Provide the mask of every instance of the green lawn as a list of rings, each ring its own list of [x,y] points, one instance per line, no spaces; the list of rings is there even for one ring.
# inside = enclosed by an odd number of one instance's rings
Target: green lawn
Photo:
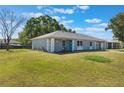
[[[7,52],[4,50],[0,50],[0,86],[45,86],[73,86],[124,86],[124,55],[123,53],[106,51],[102,52],[85,52],[68,54],[60,55],[41,52],[31,50],[21,49],[17,49],[15,50],[11,50],[11,52]],[[102,60],[101,59],[106,61],[103,62],[99,62]],[[89,57],[91,56],[92,58]]]

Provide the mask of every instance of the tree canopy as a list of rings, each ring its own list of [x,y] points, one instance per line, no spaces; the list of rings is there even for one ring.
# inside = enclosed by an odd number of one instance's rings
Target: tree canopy
[[[24,44],[31,44],[30,38],[31,39],[38,36],[46,34],[52,32],[59,30],[65,31],[68,32],[76,32],[71,30],[72,29],[68,29],[62,24],[60,24],[56,21],[57,20],[47,15],[43,15],[45,16],[36,17],[38,18],[33,18],[33,17],[28,20],[22,32],[19,33],[19,40],[22,44],[26,45]]]
[[[124,42],[124,13],[120,13],[118,14],[114,17],[111,19],[110,18],[110,23],[108,24],[108,28],[106,28],[106,30],[111,29],[112,29],[113,35],[114,33],[114,38],[116,38],[120,41]]]

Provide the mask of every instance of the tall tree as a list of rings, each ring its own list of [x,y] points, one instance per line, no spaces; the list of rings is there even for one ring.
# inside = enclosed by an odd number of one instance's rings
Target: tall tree
[[[26,44],[31,44],[31,43],[30,39],[38,36],[46,34],[52,32],[59,30],[71,32],[73,31],[69,29],[68,31],[68,29],[63,26],[65,25],[60,24],[56,21],[57,20],[47,15],[43,15],[45,16],[42,16],[35,18],[32,17],[32,18],[28,20],[22,32],[20,33],[19,34],[19,39],[21,43],[25,45]]]
[[[124,13],[120,13],[118,14],[114,17],[111,19],[110,20],[110,21],[107,28],[106,29],[106,30],[111,29],[112,29],[113,35],[114,33],[114,38],[116,38],[120,41],[124,42]]]
[[[24,18],[18,17],[16,16],[14,12],[6,9],[2,9],[0,12],[0,33],[3,38],[4,42],[6,46],[6,50],[9,51],[9,45],[12,38],[12,37],[17,29],[21,24],[24,20]]]

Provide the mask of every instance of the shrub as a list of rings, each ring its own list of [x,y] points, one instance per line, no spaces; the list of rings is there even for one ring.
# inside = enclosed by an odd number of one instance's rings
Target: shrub
[[[84,57],[86,58],[84,59],[89,60],[99,62],[111,62],[111,59],[105,57],[93,55],[89,55]]]

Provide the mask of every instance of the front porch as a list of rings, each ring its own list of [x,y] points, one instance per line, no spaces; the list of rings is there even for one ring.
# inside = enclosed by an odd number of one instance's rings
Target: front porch
[[[55,53],[60,52],[66,52],[81,51],[86,51],[91,50],[89,51],[96,50],[104,50],[105,48],[105,42],[94,41],[82,40],[73,40],[61,38],[51,38],[47,40],[47,51],[50,52],[57,52]]]
[[[74,50],[73,47],[74,43],[73,45],[73,40],[65,39],[55,39],[55,45],[54,43],[55,47],[54,53],[55,52],[72,52]]]
[[[60,39],[50,38],[52,39],[48,39],[47,42],[47,51],[50,52],[70,52],[74,51],[74,40],[66,39]]]

